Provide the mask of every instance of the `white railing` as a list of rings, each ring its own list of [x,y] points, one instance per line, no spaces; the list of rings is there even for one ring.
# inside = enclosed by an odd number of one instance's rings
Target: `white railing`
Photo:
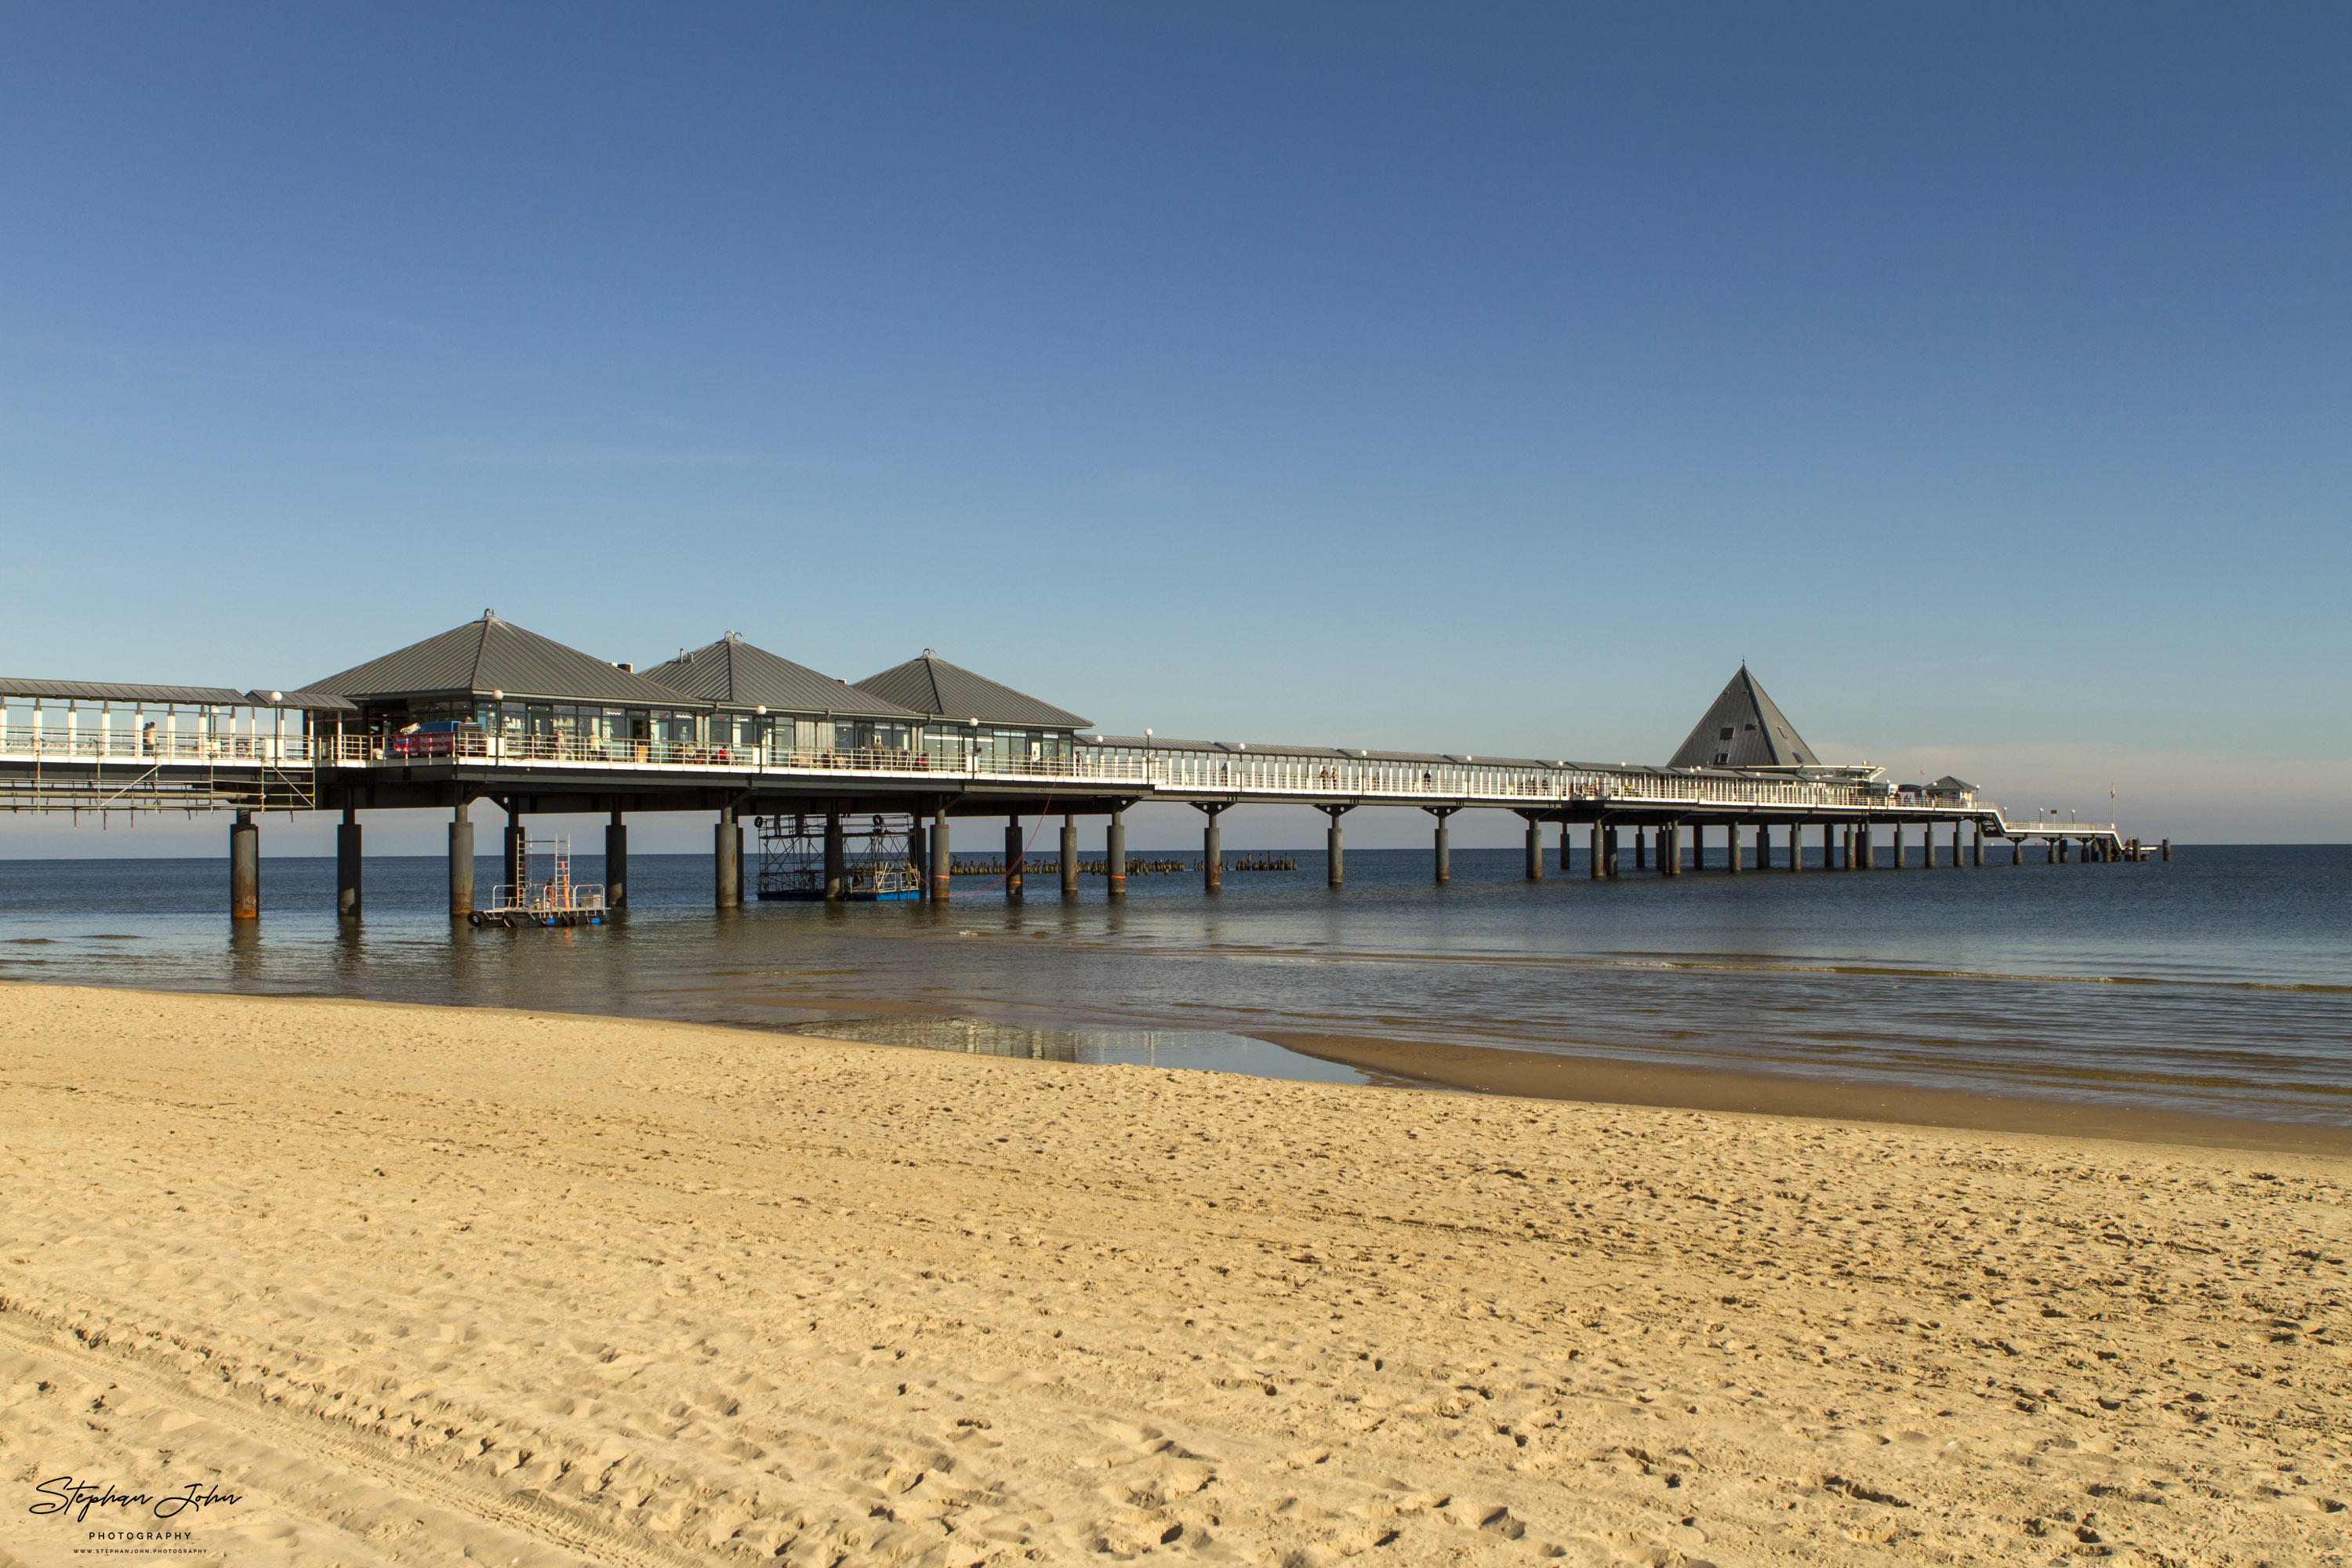
[[[0,729],[0,758],[79,764],[243,765],[361,768],[477,763],[503,767],[562,767],[730,774],[854,774],[896,781],[967,779],[1119,786],[1141,796],[1362,801],[1367,804],[1462,803],[1525,809],[1554,805],[1583,811],[1735,810],[1746,813],[1853,811],[1883,819],[1980,817],[2009,837],[2120,838],[2115,824],[2006,820],[1997,805],[1971,795],[1937,797],[1859,781],[1563,765],[1420,762],[1314,754],[1085,744],[1060,757],[1002,757],[991,752],[940,755],[915,750],[746,748],[672,742],[428,732],[394,736],[173,733],[13,726]]]
[[[0,756],[100,763],[259,763],[308,764],[312,761],[310,737],[300,735],[131,732],[116,729],[68,731],[59,726],[10,726],[0,730]]]

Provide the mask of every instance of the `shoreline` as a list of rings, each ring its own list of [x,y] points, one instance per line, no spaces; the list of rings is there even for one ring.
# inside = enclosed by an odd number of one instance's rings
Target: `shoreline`
[[[2352,1157],[2352,1127],[1798,1076],[1713,1066],[1657,1064],[1505,1047],[1406,1040],[1318,1031],[1215,1030],[1265,1042],[1292,1054],[1353,1068],[1373,1080],[1367,1087],[1958,1131],[1995,1134],[2089,1138],[2132,1143]],[[479,1012],[506,1011],[462,1002],[411,1002],[310,992],[268,992],[122,985],[84,979],[63,981],[0,977],[0,989],[93,989],[137,995],[222,997],[259,1001]],[[822,1017],[788,1026],[750,1021],[719,1022],[629,1013],[540,1008],[512,1010],[530,1016],[733,1032],[937,1055],[969,1054],[826,1037]],[[945,1020],[982,1016],[936,1011],[931,1005],[858,1003],[860,1013]],[[1003,1026],[1077,1034],[1118,1032],[1109,1026],[1022,1023]]]
[[[1540,1100],[2017,1135],[2088,1138],[2135,1143],[2352,1157],[2352,1129],[2186,1112],[1691,1066],[1670,1066],[1487,1046],[1402,1041],[1356,1036],[1265,1031],[1256,1036],[1285,1049],[1386,1079],[1445,1090]]]

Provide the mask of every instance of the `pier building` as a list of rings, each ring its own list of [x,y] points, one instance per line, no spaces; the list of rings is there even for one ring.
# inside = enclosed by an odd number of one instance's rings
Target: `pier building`
[[[1818,840],[1820,870],[1985,866],[1989,842],[2018,866],[2033,842],[2046,862],[2139,860],[2149,853],[2110,823],[2017,821],[1964,780],[1898,786],[1870,763],[1824,763],[1743,666],[1668,763],[1657,765],[1090,734],[1082,716],[948,662],[933,650],[854,684],[765,651],[730,634],[644,671],[485,616],[289,691],[0,679],[0,805],[16,811],[220,811],[231,813],[231,911],[257,913],[257,812],[340,811],[338,910],[361,916],[361,811],[435,810],[448,813],[451,914],[473,912],[473,805],[487,799],[506,813],[507,882],[520,884],[530,816],[606,815],[606,906],[627,908],[626,816],[638,811],[712,813],[716,900],[743,900],[743,817],[781,813],[824,824],[826,866],[836,865],[845,818],[906,817],[910,858],[933,899],[950,895],[950,819],[993,816],[1006,821],[1006,892],[1022,896],[1024,819],[1059,816],[1061,889],[1076,892],[1080,816],[1105,818],[1102,860],[1112,896],[1124,894],[1124,812],[1142,800],[1188,804],[1203,814],[1203,886],[1220,886],[1219,816],[1240,803],[1299,805],[1325,816],[1329,884],[1344,883],[1342,817],[1365,806],[1418,807],[1433,818],[1433,874],[1449,878],[1448,819],[1465,809],[1507,810],[1524,820],[1528,877],[1568,871],[1582,847],[1587,875],[1806,869],[1805,837]]]

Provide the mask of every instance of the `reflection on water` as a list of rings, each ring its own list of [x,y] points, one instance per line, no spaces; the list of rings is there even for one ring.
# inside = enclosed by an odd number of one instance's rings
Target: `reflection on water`
[[[1081,1031],[1027,1028],[972,1016],[904,1016],[836,1019],[793,1026],[789,1031],[821,1037],[979,1055],[1087,1064],[1118,1064],[1224,1071],[1293,1080],[1358,1083],[1370,1081],[1364,1074],[1341,1065],[1302,1057],[1263,1040],[1210,1031],[1177,1030]]]
[[[331,859],[267,861],[264,919],[232,930],[220,861],[0,862],[0,977],[616,1014],[809,1032],[1078,1060],[1166,1060],[1295,1077],[1319,1071],[1253,1038],[1263,1032],[1456,1040],[1631,1059],[2352,1124],[2352,847],[2186,848],[2173,863],[1661,878],[1521,879],[1519,850],[1455,852],[1452,884],[1433,887],[1425,853],[1358,851],[1344,890],[1323,888],[1320,856],[1299,854],[1297,871],[1235,874],[1214,899],[1184,876],[1139,878],[1123,905],[1108,902],[1096,878],[1067,903],[1044,877],[1024,903],[965,884],[948,906],[772,904],[714,911],[704,857],[635,857],[631,910],[609,927],[482,931],[447,921],[443,862],[426,858],[370,860],[365,923],[338,927]]]

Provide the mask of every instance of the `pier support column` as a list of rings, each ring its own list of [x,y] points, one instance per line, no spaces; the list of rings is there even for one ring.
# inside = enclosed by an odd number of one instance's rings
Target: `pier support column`
[[[1343,886],[1343,837],[1340,825],[1341,817],[1351,806],[1321,805],[1317,808],[1326,813],[1329,820],[1327,835],[1327,887],[1337,889]]]
[[[1570,824],[1564,820],[1560,823],[1559,844],[1559,868],[1563,878],[1572,871],[1572,853],[1571,847],[1572,828]]]
[[[1618,832],[1615,826],[1612,826],[1602,830],[1603,847],[1602,862],[1605,868],[1601,874],[1610,879],[1619,877],[1621,869],[1620,862],[1622,851],[1620,847]]]
[[[1760,823],[1757,826],[1755,842],[1756,868],[1760,871],[1771,869],[1771,849],[1769,823]]]
[[[1792,873],[1803,871],[1802,824],[1793,820],[1787,825],[1787,836],[1789,847],[1787,869]]]
[[[1601,879],[1604,875],[1603,827],[1597,821],[1590,826],[1588,849],[1589,862],[1589,879]]]
[[[1737,875],[1742,871],[1742,848],[1740,841],[1740,825],[1736,821],[1727,825],[1727,873]]]
[[[714,891],[716,906],[722,909],[732,908],[740,901],[740,838],[733,807],[720,808],[714,828]]]
[[[509,889],[509,900],[520,901],[528,877],[528,852],[526,832],[522,825],[522,814],[518,797],[510,796],[503,803],[509,817],[504,835],[504,879]]]
[[[355,807],[346,805],[343,810],[343,819],[337,828],[337,885],[336,906],[339,921],[356,921],[362,918],[362,829],[357,819]]]
[[[1661,825],[1657,832],[1656,855],[1657,866],[1662,877],[1677,878],[1681,875],[1682,836],[1683,828],[1681,824]]]
[[[1704,868],[1704,829],[1702,825],[1694,822],[1690,826],[1691,840],[1690,847],[1690,869],[1695,873]]]
[[[622,809],[616,807],[612,810],[604,834],[604,888],[605,906],[608,910],[625,909],[627,905],[628,868],[627,828]],[[470,857],[470,831],[469,827],[467,833],[468,853]]]
[[[1963,867],[1962,847],[1963,824],[1957,821],[1952,825],[1951,842],[1951,865],[1955,869]]]
[[[1106,879],[1108,897],[1123,900],[1126,895],[1126,842],[1122,806],[1112,809],[1107,830]]]
[[[1645,827],[1637,825],[1634,829],[1634,869],[1638,871],[1647,869],[1647,843]]]
[[[1524,876],[1528,881],[1540,881],[1543,877],[1543,851],[1540,825],[1533,818],[1527,820],[1525,835]]]
[[[257,920],[259,912],[258,829],[250,810],[237,810],[229,835],[230,882],[230,912],[233,920]]]
[[[1892,859],[1893,868],[1899,869],[1905,868],[1905,828],[1903,823],[1897,822],[1892,826]]]
[[[1204,815],[1202,873],[1204,893],[1219,893],[1222,889],[1222,844],[1220,816],[1231,803],[1194,804]]]
[[[469,803],[461,795],[455,805],[447,833],[447,868],[449,915],[454,920],[464,920],[474,912],[476,898],[473,826],[468,817]],[[608,839],[608,875],[610,851]]]
[[[1066,899],[1076,898],[1079,887],[1077,837],[1074,813],[1066,813],[1060,837],[1060,891]]]
[[[1449,817],[1457,807],[1423,807],[1435,820],[1433,835],[1433,883],[1441,885],[1450,883],[1450,844]]]
[[[941,803],[936,807],[929,833],[929,880],[931,900],[940,902],[947,902],[950,896],[951,868],[950,831],[945,804]]]
[[[2172,858],[2172,848],[2168,837],[2160,840],[2160,858],[2163,862],[2169,862]]]
[[[825,901],[843,901],[845,898],[845,843],[841,813],[837,809],[826,811],[823,851],[823,896]]]
[[[1019,816],[1010,814],[1005,830],[1005,867],[1004,895],[1008,900],[1022,900],[1024,897],[1024,846]]]

